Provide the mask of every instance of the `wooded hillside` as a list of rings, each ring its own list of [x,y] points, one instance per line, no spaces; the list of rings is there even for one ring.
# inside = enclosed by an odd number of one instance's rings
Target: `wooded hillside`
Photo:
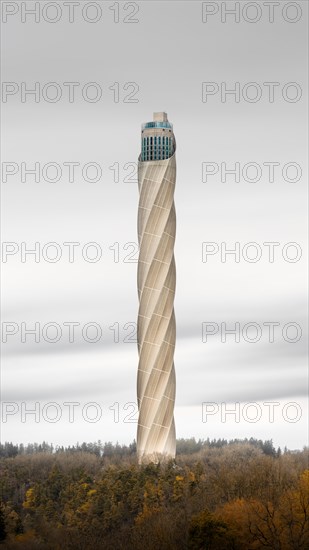
[[[270,441],[199,441],[191,440],[178,440],[176,463],[137,466],[134,445],[126,446],[98,443],[77,445],[69,448],[54,448],[48,444],[21,446],[6,443],[0,447],[1,486],[0,527],[0,546],[5,549],[44,550],[124,549],[129,550],[202,550],[253,550],[257,549],[300,550],[309,548],[309,485],[308,450],[294,451],[275,449]]]

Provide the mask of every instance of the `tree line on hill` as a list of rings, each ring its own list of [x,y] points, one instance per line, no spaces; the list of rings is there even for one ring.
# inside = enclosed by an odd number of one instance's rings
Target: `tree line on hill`
[[[81,443],[77,443],[71,446],[55,446],[44,441],[42,443],[14,444],[11,442],[0,443],[0,458],[5,458],[14,457],[18,455],[26,455],[38,453],[46,453],[50,454],[64,452],[68,453],[83,452],[94,454],[99,457],[106,456],[130,456],[136,453],[136,444],[135,439],[130,445],[121,445],[118,443],[107,442],[103,443],[99,440],[97,442]],[[278,446],[277,451],[273,444],[272,440],[259,440],[255,438],[235,439],[228,440],[223,438],[215,439],[197,440],[193,437],[188,439],[177,439],[177,455],[184,454],[193,454],[207,447],[212,448],[219,448],[230,444],[243,443],[247,443],[261,449],[264,453],[275,457],[280,455],[282,450]]]

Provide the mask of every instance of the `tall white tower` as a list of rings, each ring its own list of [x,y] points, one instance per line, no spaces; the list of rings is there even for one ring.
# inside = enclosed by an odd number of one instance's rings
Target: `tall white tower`
[[[176,144],[172,124],[168,121],[166,112],[154,113],[154,121],[142,124],[142,147],[138,165],[138,181],[140,195],[138,213],[138,234],[140,249],[138,265],[138,284],[139,306],[137,329],[139,359],[137,385],[137,394],[139,413],[137,435],[137,452],[139,462],[157,461],[163,458],[175,458],[176,442],[174,418],[175,386],[174,352],[176,335],[174,304],[176,277],[174,250],[176,227],[176,219],[174,201],[174,193],[176,178],[176,163],[175,156]]]

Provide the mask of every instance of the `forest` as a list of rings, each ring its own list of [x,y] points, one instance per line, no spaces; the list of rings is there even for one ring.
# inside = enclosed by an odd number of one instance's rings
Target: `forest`
[[[176,460],[157,464],[137,465],[135,441],[129,446],[102,442],[76,444],[70,447],[55,447],[45,442],[39,444],[17,445],[8,442],[0,445],[0,548],[30,550],[153,550],[251,550],[260,549],[283,550],[300,550],[309,548],[309,484],[308,449],[294,451],[275,449],[272,442],[253,439],[237,440],[197,440],[193,439],[178,439]]]

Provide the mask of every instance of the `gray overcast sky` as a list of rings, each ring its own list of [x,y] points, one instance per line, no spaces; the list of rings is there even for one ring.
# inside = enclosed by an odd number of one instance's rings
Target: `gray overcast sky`
[[[176,190],[177,234],[175,252],[177,276],[175,307],[177,330],[175,362],[177,380],[176,419],[177,437],[272,437],[276,445],[301,448],[307,441],[306,315],[307,83],[308,2],[280,2],[270,23],[271,9],[265,2],[240,2],[239,24],[233,15],[224,15],[224,2],[173,2],[76,2],[73,22],[69,22],[69,7],[60,2],[40,2],[37,17],[23,12],[21,2],[2,2],[2,79],[10,93],[2,107],[2,160],[17,172],[2,183],[2,240],[17,243],[3,265],[3,318],[15,332],[2,347],[2,397],[13,413],[2,426],[2,439],[20,442],[48,440],[60,445],[95,439],[129,442],[136,436],[136,415],[128,403],[136,401],[137,344],[127,341],[137,317],[136,260],[138,190],[136,181],[124,181],[134,168],[140,149],[140,123],[151,120],[153,111],[165,110],[174,126],[177,143],[177,183]],[[82,337],[82,327],[91,322],[102,327],[102,339],[91,344]],[[96,242],[103,255],[97,263],[84,260],[82,252],[85,243]],[[242,334],[243,327],[252,321],[261,331],[259,342],[249,343]],[[38,401],[41,411],[38,423],[29,415],[23,423],[21,401],[30,409]],[[222,322],[229,328],[240,323],[240,343],[231,335],[222,343]],[[91,161],[101,166],[102,176],[98,182],[85,181],[95,177],[94,167],[83,178],[82,167]],[[240,242],[240,263],[231,255],[222,263],[220,252]],[[238,162],[241,170],[239,183],[232,174],[222,181],[222,162],[230,169]],[[39,322],[39,343],[30,334],[21,342],[22,322],[29,328]],[[47,342],[56,332],[44,332],[46,323],[58,323],[63,333],[56,343]],[[22,263],[22,241],[29,249],[39,242],[39,263],[29,254]],[[22,162],[28,169],[39,163],[40,175],[38,183],[31,174],[22,182]],[[219,331],[203,343],[202,323],[213,322]],[[217,253],[202,262],[202,242],[214,242]],[[246,243],[256,242],[263,255],[258,262],[249,262],[255,250],[243,248]],[[202,82],[212,82],[215,93],[202,102]],[[58,181],[47,181],[55,175],[55,169],[43,170],[47,163],[57,163],[63,172]],[[202,163],[212,163],[217,172],[203,181]],[[56,410],[46,404],[56,402],[63,412],[58,422],[48,422]],[[240,407],[240,419],[223,415],[225,407]],[[206,418],[202,403],[216,402],[213,415]],[[101,407],[102,417],[93,423],[95,408],[86,406],[93,401]],[[223,103],[225,89],[233,89],[239,83],[239,102],[229,93]],[[69,182],[67,162],[77,162],[73,182]],[[76,242],[74,262],[68,262],[68,242]],[[67,322],[76,322],[74,342],[69,342]],[[74,422],[68,422],[68,402],[76,402]],[[274,262],[269,261],[267,242],[276,243]],[[37,81],[38,96],[22,95],[23,88],[33,89]],[[274,182],[270,182],[268,162],[276,162]],[[73,102],[68,100],[68,83],[76,83]],[[273,344],[269,342],[269,322],[276,322]],[[295,330],[289,322],[302,328],[302,336],[294,343]],[[83,255],[92,259],[96,248],[85,248]],[[58,262],[45,261],[55,253],[63,253]],[[286,261],[302,249],[302,257],[296,262]],[[100,101],[91,102],[97,89],[103,91]],[[274,101],[268,100],[271,86],[263,83],[274,83]],[[274,403],[274,422],[270,421],[270,406],[263,403]],[[119,182],[113,182],[113,175],[119,166]],[[249,181],[258,169],[260,181]],[[248,163],[256,163],[247,172],[242,168]],[[32,9],[35,2],[25,2],[26,9]],[[54,241],[59,249],[44,247]],[[85,337],[95,338],[93,327]],[[255,339],[253,327],[246,338]],[[47,101],[59,93],[58,102]],[[254,94],[261,94],[260,100],[253,102]],[[298,249],[284,245],[297,242]],[[292,99],[301,91],[299,102]],[[229,9],[238,3],[228,1]],[[285,169],[290,162],[298,166]]]

